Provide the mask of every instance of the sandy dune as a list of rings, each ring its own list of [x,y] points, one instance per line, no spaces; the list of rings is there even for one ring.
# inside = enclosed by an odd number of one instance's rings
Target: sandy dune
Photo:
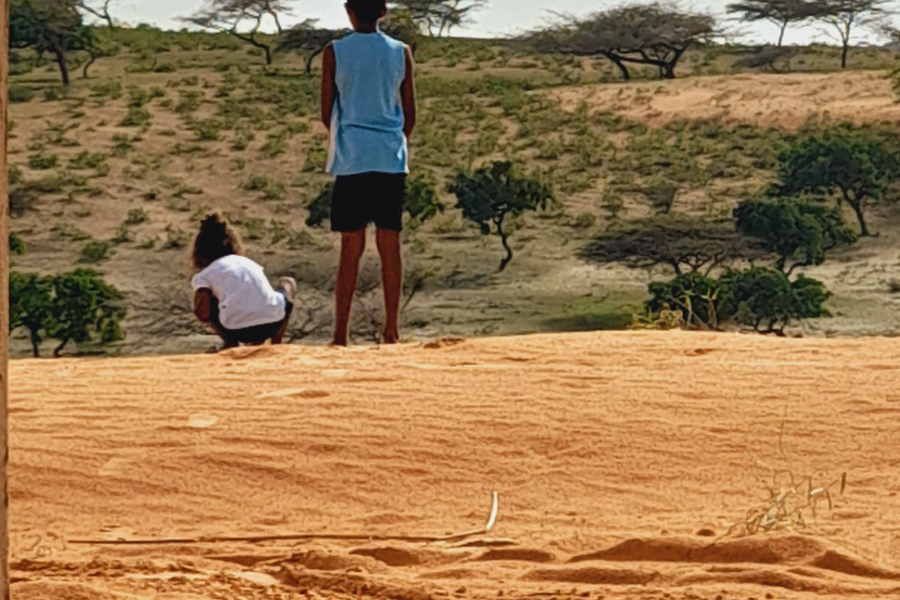
[[[13,363],[11,499],[13,597],[17,600],[388,598],[403,600],[439,598],[882,598],[900,595],[900,369],[900,340],[776,340],[750,336],[622,333],[500,339],[376,349],[263,348],[221,355],[148,359]],[[847,493],[800,532],[739,537],[724,534],[765,498],[768,473],[756,460],[825,482],[848,471]],[[69,540],[310,534],[359,534],[377,536],[440,536],[477,527],[486,520],[492,489],[500,493],[500,520],[489,535],[448,542],[322,540],[141,546],[80,546]]]
[[[832,74],[746,75],[690,78],[668,82],[627,84],[615,86],[582,86],[552,91],[566,110],[573,110],[583,101],[593,110],[610,111],[657,126],[680,120],[703,119],[717,119],[796,129],[814,118],[858,122],[900,122],[900,105],[885,73],[876,71]]]

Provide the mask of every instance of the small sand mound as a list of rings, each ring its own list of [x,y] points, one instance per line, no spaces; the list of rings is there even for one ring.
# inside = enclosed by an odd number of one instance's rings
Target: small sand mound
[[[882,569],[866,562],[860,558],[854,557],[838,552],[829,550],[811,562],[811,565],[819,568],[858,577],[891,580],[900,580],[900,572]]]
[[[573,557],[569,562],[573,563],[598,560],[632,562],[670,562],[719,564],[742,563],[773,564],[793,564],[810,560],[826,551],[825,545],[817,540],[802,536],[787,536],[783,537],[749,538],[708,543],[695,538],[635,539],[626,541],[609,549]]]
[[[419,553],[406,549],[389,547],[379,548],[359,549],[351,552],[352,555],[365,556],[370,557],[380,562],[392,567],[403,567],[419,565],[426,561]]]
[[[365,568],[369,570],[377,564],[367,557],[325,553],[312,550],[293,555],[282,564],[288,565],[299,565],[306,569],[329,572]]]
[[[524,581],[539,582],[574,583],[596,585],[647,585],[662,578],[659,572],[651,571],[643,571],[635,569],[631,569],[592,567],[585,568],[541,569],[532,571],[523,576]]]
[[[515,548],[502,548],[500,549],[492,549],[487,551],[477,558],[478,561],[515,561],[522,562],[543,563],[556,562],[556,557],[553,553],[537,549]]]

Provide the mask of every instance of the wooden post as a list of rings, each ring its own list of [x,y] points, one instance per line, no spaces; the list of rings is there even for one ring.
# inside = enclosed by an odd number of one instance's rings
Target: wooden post
[[[0,0],[0,599],[9,600],[10,596],[9,584],[8,485],[8,464],[9,456],[8,433],[8,413],[9,313],[9,199],[7,154],[9,43],[9,0]]]

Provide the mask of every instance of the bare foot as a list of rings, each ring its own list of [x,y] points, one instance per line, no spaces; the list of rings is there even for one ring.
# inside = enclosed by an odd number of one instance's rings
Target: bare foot
[[[291,277],[281,277],[277,283],[277,288],[285,293],[289,301],[294,302],[297,293],[298,287],[296,280]]]

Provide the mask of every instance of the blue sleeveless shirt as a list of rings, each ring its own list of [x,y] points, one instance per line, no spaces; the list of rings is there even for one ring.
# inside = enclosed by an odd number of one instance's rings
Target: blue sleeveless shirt
[[[333,43],[336,60],[336,78],[337,96],[332,117],[331,134],[327,171],[334,175],[341,176],[375,172],[393,174],[408,173],[408,152],[407,141],[403,131],[405,121],[400,92],[406,73],[406,56],[404,44],[379,32],[365,34],[355,33]]]

